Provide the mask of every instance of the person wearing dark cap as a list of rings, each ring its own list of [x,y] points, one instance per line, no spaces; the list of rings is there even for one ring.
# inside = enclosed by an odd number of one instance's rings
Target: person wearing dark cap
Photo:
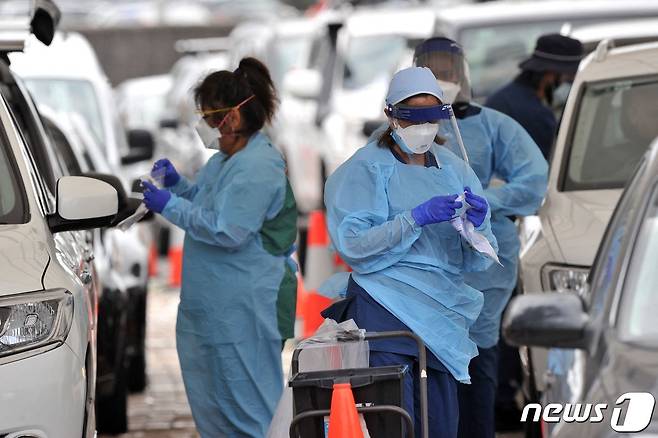
[[[580,41],[558,34],[549,34],[538,37],[534,51],[529,58],[519,64],[521,72],[513,81],[502,88],[489,97],[485,105],[509,115],[521,124],[528,132],[540,148],[545,158],[549,161],[558,125],[553,110],[554,101],[556,97],[556,90],[565,88],[568,83],[572,82],[578,68],[579,63],[583,56],[583,47]]]
[[[553,109],[560,88],[572,81],[577,71],[579,63],[583,56],[583,46],[579,41],[559,34],[548,34],[539,37],[534,51],[528,59],[520,63],[521,72],[513,81],[490,96],[484,105],[509,115],[525,128],[540,148],[544,157],[550,161],[558,124]],[[517,430],[521,428],[520,416],[515,397],[522,380],[522,372],[518,350],[508,345],[501,339],[498,344],[499,360],[498,368],[499,372],[496,402],[496,431]]]

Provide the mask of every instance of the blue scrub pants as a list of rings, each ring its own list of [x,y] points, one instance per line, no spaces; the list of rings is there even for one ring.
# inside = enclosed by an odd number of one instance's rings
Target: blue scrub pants
[[[496,397],[498,366],[498,348],[496,346],[486,349],[478,347],[479,355],[472,359],[469,365],[469,374],[471,378],[471,384],[459,384],[458,392],[459,396],[459,438],[495,438],[495,422],[494,409]]]
[[[449,372],[428,368],[428,377],[427,381],[428,387],[428,403],[429,437],[434,438],[453,438],[457,437],[459,409],[457,382]],[[418,365],[416,357],[394,353],[375,351],[370,351],[370,366],[408,365],[410,372],[405,376],[404,387],[404,407],[414,420],[415,426],[415,437],[420,438],[420,423]]]

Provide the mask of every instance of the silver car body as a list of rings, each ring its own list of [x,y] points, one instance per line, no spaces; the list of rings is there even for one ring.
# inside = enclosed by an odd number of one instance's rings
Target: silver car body
[[[521,251],[520,276],[524,293],[554,290],[559,286],[551,282],[553,277],[562,272],[574,279],[575,288],[583,285],[608,222],[622,192],[623,182],[619,188],[574,190],[564,186],[564,175],[572,158],[571,150],[574,143],[574,132],[586,123],[587,110],[581,110],[583,96],[587,88],[612,81],[622,85],[627,81],[637,78],[658,79],[658,43],[643,44],[608,50],[605,46],[593,53],[582,62],[567,102],[552,157],[547,194],[538,216],[525,218],[521,225],[522,247]],[[545,349],[532,348],[536,387],[541,390],[544,386]],[[627,162],[620,162],[619,166],[632,170],[640,157],[629,158]],[[527,362],[527,350],[522,348],[522,358]]]

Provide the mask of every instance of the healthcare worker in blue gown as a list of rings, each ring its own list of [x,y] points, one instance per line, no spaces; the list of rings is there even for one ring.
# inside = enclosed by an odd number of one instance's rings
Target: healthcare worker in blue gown
[[[452,105],[471,165],[482,185],[491,210],[491,225],[499,247],[498,255],[502,265],[494,264],[487,271],[466,273],[465,278],[467,284],[484,293],[484,305],[477,320],[470,329],[471,337],[478,347],[479,353],[470,363],[471,385],[459,385],[460,411],[460,438],[495,438],[494,409],[498,369],[497,347],[501,317],[517,281],[518,260],[520,244],[513,217],[533,214],[538,210],[546,190],[548,168],[540,149],[521,125],[507,115],[471,102],[471,93],[468,69],[462,48],[454,41],[440,36],[424,41],[415,49],[414,65],[431,68],[446,96],[444,100]]]
[[[160,190],[147,182],[144,198],[145,205],[185,231],[184,252],[181,295],[176,328],[177,349],[186,391],[197,429],[203,438],[261,438],[265,436],[282,391],[281,338],[277,325],[277,296],[286,272],[287,251],[276,251],[270,234],[264,232],[268,225],[295,208],[291,201],[282,157],[260,130],[273,116],[276,97],[269,73],[263,64],[252,58],[244,58],[234,72],[220,71],[209,74],[195,90],[195,100],[203,116],[197,129],[206,146],[219,150],[198,173],[194,183],[179,176],[168,159],[156,162],[155,169],[165,169],[165,189]],[[288,234],[295,235],[294,222]]]
[[[389,126],[381,136],[362,147],[330,176],[325,186],[325,199],[330,237],[341,257],[354,269],[345,286],[346,298],[326,309],[323,315],[341,321],[353,318],[359,327],[371,331],[410,330],[422,338],[429,350],[428,368],[429,436],[433,438],[453,438],[457,436],[458,414],[457,383],[469,381],[468,364],[477,353],[476,345],[469,337],[469,329],[482,309],[482,293],[463,282],[465,272],[486,270],[493,261],[467,244],[450,222],[460,211],[495,250],[496,244],[489,222],[489,207],[477,176],[465,162],[448,148],[437,144],[440,124],[447,123],[442,91],[430,69],[413,67],[398,72],[392,79],[386,100]],[[417,347],[412,340],[371,341],[370,365],[375,366],[407,364],[412,372],[406,376],[404,408],[416,419],[416,436],[420,436],[419,411],[414,400],[418,400]],[[458,200],[464,193],[465,203]]]

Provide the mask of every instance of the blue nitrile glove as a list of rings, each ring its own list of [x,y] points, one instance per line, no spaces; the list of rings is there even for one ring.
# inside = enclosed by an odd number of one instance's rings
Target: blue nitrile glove
[[[170,187],[175,185],[180,181],[180,176],[173,165],[170,160],[165,158],[166,159],[161,159],[155,162],[152,169],[152,172],[157,170],[164,169],[165,173],[164,178],[164,187]]]
[[[159,189],[154,185],[147,181],[143,181],[142,184],[145,189],[143,194],[144,196],[144,204],[148,209],[161,214],[171,197],[171,193],[167,190]]]
[[[471,206],[466,212],[466,217],[476,228],[482,225],[484,221],[489,208],[488,204],[486,199],[480,196],[476,195],[472,193],[470,187],[465,187],[465,201]]]
[[[462,203],[455,200],[459,197],[456,193],[455,195],[440,196],[436,196],[412,209],[411,214],[418,225],[423,226],[430,224],[448,221],[450,221],[455,215],[456,210],[462,207]]]

